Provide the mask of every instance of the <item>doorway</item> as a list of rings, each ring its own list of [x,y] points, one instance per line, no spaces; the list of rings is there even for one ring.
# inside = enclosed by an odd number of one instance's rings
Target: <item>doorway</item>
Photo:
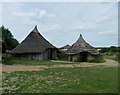
[[[83,62],[87,62],[87,60],[88,52],[81,52],[80,55],[82,63]]]
[[[50,52],[50,60],[54,59],[53,58],[53,50],[51,48],[49,54]]]

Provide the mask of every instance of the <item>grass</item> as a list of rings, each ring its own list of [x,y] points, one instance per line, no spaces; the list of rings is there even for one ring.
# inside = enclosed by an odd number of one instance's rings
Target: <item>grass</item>
[[[9,57],[7,58],[3,58],[4,62],[3,63],[5,64],[12,65],[16,64],[15,65],[19,64],[17,65],[21,64],[19,65],[54,65],[57,64],[55,65],[59,64],[71,64],[76,62],[66,61],[59,62],[61,60],[57,60],[58,62],[53,62],[49,60],[34,60],[21,58]],[[68,62],[69,63],[67,63],[67,62]]]
[[[99,56],[96,56],[94,60],[91,62],[96,63],[101,63],[105,62],[104,57],[101,55],[97,55]]]
[[[42,71],[20,71],[9,73],[3,73],[3,85],[4,93],[117,93],[118,91],[118,68],[112,67],[107,68],[105,67],[87,67],[85,68],[52,68],[46,69]]]
[[[120,57],[115,55],[111,55],[103,54],[103,56],[105,59],[109,59],[114,60],[120,62]]]
[[[103,54],[103,56],[105,59],[109,59],[114,60],[115,56],[111,55],[112,56],[105,54]]]
[[[62,61],[64,60],[57,60],[57,63],[56,61],[52,62],[51,60],[34,60],[22,58],[19,58],[7,56],[4,55],[2,58],[3,63],[9,65],[15,65],[13,64],[18,65],[16,64],[20,65],[18,64],[23,65],[53,65],[57,64],[55,65],[60,64],[68,64],[81,63],[79,62],[75,62],[66,60]],[[95,63],[101,63],[105,62],[102,56],[97,56],[94,61],[91,62]]]
[[[119,56],[115,56],[117,57],[113,58],[113,60],[118,61],[120,64],[120,57]]]
[[[2,78],[0,74],[0,89],[2,88]],[[0,90],[0,91],[0,95],[2,94],[2,90]]]

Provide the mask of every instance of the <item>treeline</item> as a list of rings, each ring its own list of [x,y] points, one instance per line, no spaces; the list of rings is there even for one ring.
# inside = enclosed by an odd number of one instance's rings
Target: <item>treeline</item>
[[[16,47],[19,43],[14,37],[9,29],[8,29],[3,26],[1,26],[0,29],[0,35],[2,46],[2,50],[3,54],[6,50],[11,50]]]
[[[112,47],[100,48],[102,49],[98,52],[105,53],[111,53],[120,52],[120,47],[110,46]]]

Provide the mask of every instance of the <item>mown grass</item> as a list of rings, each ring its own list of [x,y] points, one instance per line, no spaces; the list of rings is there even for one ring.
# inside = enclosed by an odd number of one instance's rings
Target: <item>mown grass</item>
[[[50,60],[34,60],[22,58],[10,57],[4,57],[3,59],[3,63],[9,65],[15,65],[13,64],[18,65],[16,64],[21,65],[53,65],[57,64],[55,65],[60,64],[71,64],[76,62],[65,61],[61,62],[59,62],[61,60],[57,60],[58,62],[53,62]]]
[[[9,73],[3,73],[4,78],[3,79],[3,92],[6,93],[117,93],[118,91],[118,68],[112,67],[107,68],[105,67],[88,67],[84,68],[51,68],[41,71],[20,71]]]
[[[52,60],[35,60],[22,58],[12,57],[10,56],[6,57],[8,56],[3,56],[2,59],[3,62],[2,63],[9,65],[15,65],[13,64],[18,65],[16,64],[21,65],[54,65],[65,64],[69,64],[82,63],[80,62],[76,62],[65,60],[57,60],[53,62]],[[105,62],[104,58],[102,57],[104,56],[97,56],[94,61],[91,62],[94,63],[101,63]]]

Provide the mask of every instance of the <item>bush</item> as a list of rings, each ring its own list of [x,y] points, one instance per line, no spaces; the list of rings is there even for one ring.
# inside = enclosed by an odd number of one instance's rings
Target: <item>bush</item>
[[[102,55],[97,55],[99,56],[96,56],[94,60],[91,62],[97,63],[101,63],[105,62],[105,61]]]
[[[58,53],[57,55],[59,60],[68,60],[68,56],[64,53]]]
[[[119,62],[120,64],[120,57],[118,56],[117,56],[113,59]]]
[[[14,59],[15,58],[10,55],[6,53],[7,54],[2,54],[2,63],[5,64],[10,65],[9,61]]]

